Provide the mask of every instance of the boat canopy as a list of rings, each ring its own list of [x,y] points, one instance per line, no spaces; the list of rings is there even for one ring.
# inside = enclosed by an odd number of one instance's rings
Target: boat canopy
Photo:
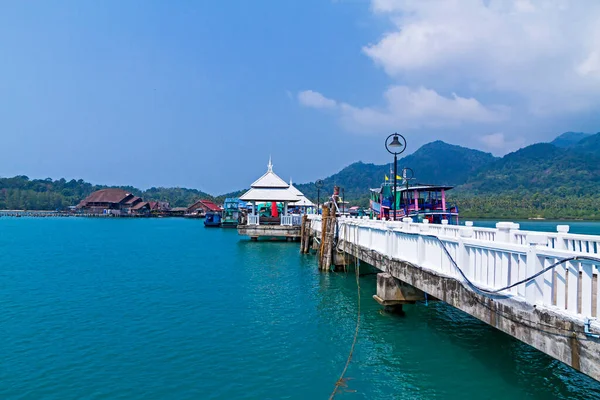
[[[426,185],[418,184],[418,185],[407,187],[409,188],[397,186],[397,190],[400,192],[408,190],[411,191],[417,190],[418,191],[434,191],[449,190],[453,188],[453,186],[437,185]]]

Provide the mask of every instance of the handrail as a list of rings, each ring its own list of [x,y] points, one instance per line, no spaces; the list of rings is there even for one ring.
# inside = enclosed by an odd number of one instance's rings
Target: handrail
[[[559,226],[558,232],[521,231],[516,223],[498,223],[496,228],[483,228],[468,226],[455,226],[424,223],[414,223],[409,217],[399,221],[386,221],[349,218],[339,218],[337,224],[339,234],[338,239],[378,252],[387,257],[407,262],[464,281],[465,277],[476,285],[492,290],[500,290],[529,277],[535,278],[500,292],[499,295],[517,298],[533,305],[552,308],[575,318],[600,318],[600,285],[598,281],[600,262],[576,258],[590,256],[596,257],[600,248],[600,236],[592,235],[570,234],[565,226]],[[309,216],[312,230],[321,232],[321,216]],[[548,271],[536,276],[538,272],[550,267]],[[559,262],[566,259],[573,259],[577,261]]]

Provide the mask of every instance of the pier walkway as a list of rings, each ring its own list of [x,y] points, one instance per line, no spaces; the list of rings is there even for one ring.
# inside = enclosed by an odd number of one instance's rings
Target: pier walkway
[[[568,225],[559,225],[556,233],[521,231],[518,224],[507,222],[498,223],[495,228],[475,228],[471,223],[461,226],[415,223],[409,218],[396,222],[348,218],[336,218],[336,243],[334,251],[369,264],[381,271],[378,276],[377,300],[384,305],[410,303],[419,298],[419,294],[441,300],[477,318],[600,381],[600,302],[598,272],[600,264],[600,236],[570,234]],[[310,235],[317,239],[321,235],[322,216],[310,215]]]

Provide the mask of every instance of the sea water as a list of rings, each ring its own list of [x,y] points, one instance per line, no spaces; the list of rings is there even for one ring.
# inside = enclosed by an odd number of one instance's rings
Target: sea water
[[[330,395],[348,357],[357,318],[357,287],[354,273],[319,273],[314,255],[300,255],[297,243],[248,241],[233,230],[204,228],[201,220],[165,219],[0,218],[0,399],[326,399]],[[404,317],[385,314],[374,300],[375,275],[360,277],[361,321],[355,352],[346,375],[348,379],[336,399],[600,399],[600,384],[561,363],[441,302],[406,306]],[[600,234],[599,223],[589,227]]]

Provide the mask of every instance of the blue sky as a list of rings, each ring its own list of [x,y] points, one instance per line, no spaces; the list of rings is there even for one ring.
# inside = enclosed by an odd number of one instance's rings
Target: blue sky
[[[434,0],[423,2],[406,0],[338,1],[317,0],[252,2],[235,0],[174,2],[152,1],[93,1],[4,2],[0,7],[0,176],[23,174],[38,178],[80,178],[101,184],[130,184],[143,188],[154,186],[186,186],[216,194],[245,187],[265,171],[269,154],[280,176],[302,183],[326,176],[357,160],[380,163],[389,162],[382,140],[395,130],[407,136],[409,152],[436,139],[502,154],[535,141],[549,140],[565,130],[600,132],[600,10],[597,2]]]

